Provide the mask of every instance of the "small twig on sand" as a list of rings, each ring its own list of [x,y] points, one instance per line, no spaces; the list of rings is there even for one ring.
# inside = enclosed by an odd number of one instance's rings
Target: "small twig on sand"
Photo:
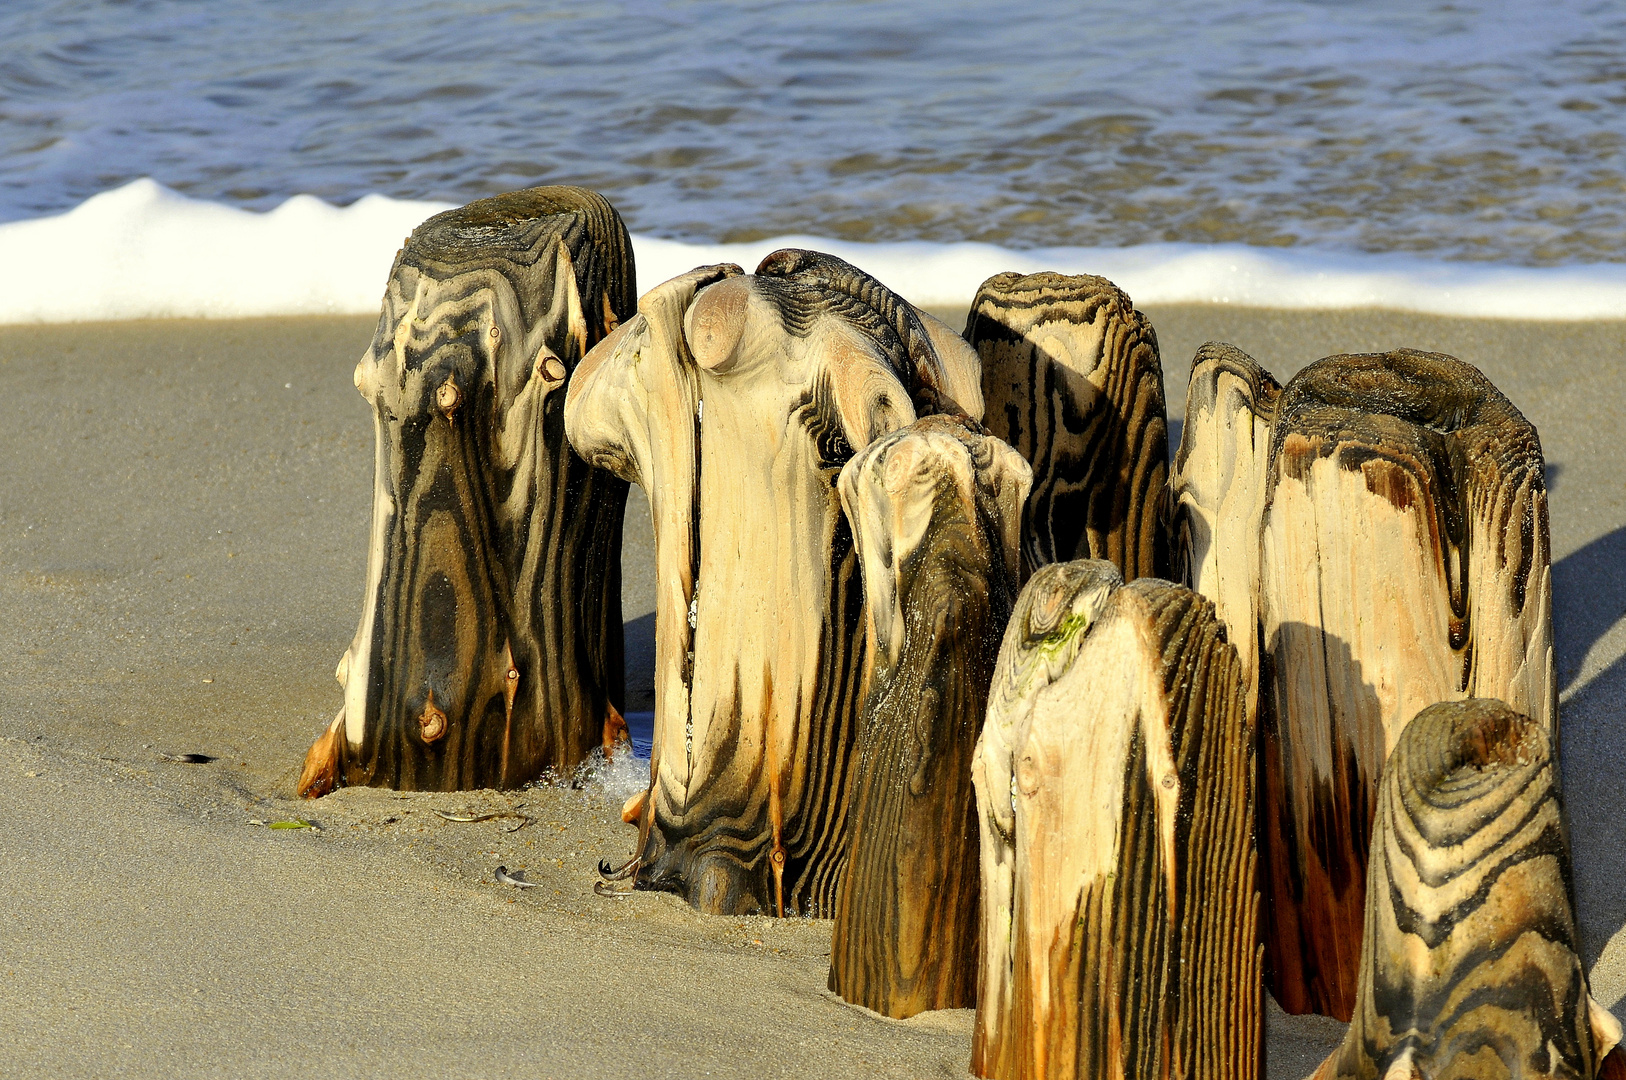
[[[510,828],[500,830],[506,833],[515,832],[533,823],[534,819],[526,815],[513,811],[505,811],[491,812],[473,815],[456,815],[435,808],[435,813],[447,821],[462,823],[471,823],[503,818],[517,818],[519,823]]]

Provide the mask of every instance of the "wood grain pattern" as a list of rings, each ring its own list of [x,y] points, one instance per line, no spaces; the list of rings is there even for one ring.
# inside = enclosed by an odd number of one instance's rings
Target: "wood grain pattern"
[[[1546,500],[1540,446],[1533,428],[1481,373],[1453,357],[1413,351],[1331,357],[1308,366],[1281,390],[1251,359],[1227,346],[1207,345],[1194,363],[1186,430],[1174,480],[1179,560],[1193,585],[1214,599],[1247,666],[1265,736],[1264,840],[1270,869],[1270,989],[1288,1013],[1321,1012],[1347,1020],[1354,1003],[1368,849],[1377,779],[1406,718],[1430,703],[1476,694],[1501,696],[1552,728],[1556,721]]]
[[[856,745],[848,861],[835,913],[828,987],[847,1000],[896,1019],[931,1010],[975,1005],[978,937],[978,841],[970,762],[984,713],[994,662],[1019,585],[1019,520],[1032,473],[1010,446],[947,416],[929,416],[873,442],[849,461],[840,474],[840,493],[862,567],[869,662],[868,690]]]
[[[634,307],[630,242],[618,214],[600,195],[578,188],[550,187],[510,193],[432,217],[413,232],[394,262],[375,338],[355,370],[355,385],[374,410],[376,470],[365,601],[358,633],[338,666],[345,706],[307,757],[300,793],[314,797],[341,783],[438,790],[517,786],[552,768],[569,772],[603,739],[604,724],[622,695],[619,543],[626,482],[582,463],[565,444],[562,392],[582,355]]]
[[[1173,506],[1171,559],[1178,579],[1214,602],[1218,617],[1226,624],[1247,678],[1246,697],[1250,715],[1258,714],[1260,566],[1257,555],[1265,502],[1271,430],[1281,385],[1252,359],[1231,345],[1209,342],[1200,348],[1193,361],[1186,401],[1183,433],[1170,481]]]
[[[1025,745],[1038,698],[1071,669],[1086,632],[1105,607],[1111,594],[1122,585],[1122,573],[1109,562],[1082,560],[1042,566],[1021,590],[996,661],[984,725],[974,750],[972,776],[978,811],[982,914],[977,1017],[970,1068],[976,1076],[1016,1076],[1022,1047],[1014,1021],[1018,989],[1013,976],[1019,932],[1014,920],[1017,847],[1016,801],[1013,780],[1017,756]]]
[[[1098,561],[1044,567],[1025,588],[1007,634],[973,771],[982,826],[984,881],[983,981],[971,1064],[976,1075],[993,1077],[1254,1077],[1262,1069],[1262,961],[1253,806],[1257,781],[1255,732],[1245,709],[1241,667],[1209,602],[1183,587],[1148,578],[1120,586],[1115,569]]]
[[[1357,999],[1353,1021],[1342,1045],[1315,1074],[1317,1080],[1424,1077],[1428,1080],[1528,1080],[1547,1076],[1590,1080],[1620,1035],[1620,1025],[1587,994],[1584,966],[1577,954],[1570,857],[1547,726],[1515,712],[1499,701],[1476,698],[1429,706],[1404,728],[1389,759],[1378,791]]]
[[[1127,578],[1169,575],[1166,412],[1157,337],[1150,323],[1112,283],[1101,277],[1003,273],[984,281],[969,312],[965,335],[981,356],[986,425],[992,433],[1015,446],[1033,468],[1034,482],[1023,524],[1025,577],[1048,563],[1089,557],[1112,560]]]
[[[836,488],[837,474],[856,449],[917,419],[916,403],[971,414],[978,404],[951,399],[975,354],[939,351],[917,312],[873,278],[829,255],[789,250],[774,253],[749,277],[733,266],[702,268],[658,287],[640,300],[639,315],[597,347],[570,388],[566,408],[570,442],[584,458],[644,487],[651,499],[658,570],[655,723],[651,795],[643,802],[636,885],[679,892],[704,912],[759,910],[831,914],[843,864],[848,772],[863,678],[860,574]]]
[[[1476,695],[1499,697],[1556,732],[1547,515],[1540,445],[1533,428],[1475,368],[1445,355],[1402,351],[1387,354],[1332,357],[1305,368],[1282,392],[1273,426],[1266,509],[1261,531],[1260,637],[1265,651],[1266,839],[1270,860],[1272,990],[1288,1012],[1318,1011],[1347,1020],[1354,1003],[1369,847],[1378,778],[1406,720],[1433,702]]]

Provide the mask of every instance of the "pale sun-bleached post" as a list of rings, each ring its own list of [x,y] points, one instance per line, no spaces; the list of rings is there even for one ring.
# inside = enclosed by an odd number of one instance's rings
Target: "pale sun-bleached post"
[[[1262,840],[1267,851],[1272,992],[1289,1013],[1320,1012],[1347,1020],[1354,1005],[1367,863],[1378,778],[1406,720],[1428,704],[1473,695],[1497,695],[1556,732],[1547,511],[1540,445],[1533,427],[1479,371],[1452,356],[1411,351],[1331,357],[1308,366],[1282,389],[1244,353],[1210,344],[1197,355],[1174,485],[1179,562],[1195,587],[1214,599],[1247,666],[1265,740]]]
[[[646,488],[652,507],[657,564],[656,711],[650,790],[630,803],[625,815],[641,824],[638,852],[622,872],[640,887],[676,891],[705,912],[790,911],[830,915],[844,860],[850,757],[863,691],[861,585],[849,527],[840,507],[835,477],[855,451],[937,407],[976,417],[976,356],[964,342],[934,334],[916,310],[856,267],[817,253],[786,249],[768,256],[753,276],[731,266],[702,268],[657,287],[640,300],[639,314],[590,354],[568,394],[567,423],[571,443],[584,458]]]
[[[1045,566],[1026,585],[1006,631],[973,768],[980,824],[984,891],[981,981],[971,1069],[983,1077],[1257,1077],[1262,1065],[1263,1009],[1261,919],[1255,836],[1256,735],[1244,704],[1241,667],[1208,600],[1182,587],[1147,577],[1124,585],[1115,567],[1098,560]]]

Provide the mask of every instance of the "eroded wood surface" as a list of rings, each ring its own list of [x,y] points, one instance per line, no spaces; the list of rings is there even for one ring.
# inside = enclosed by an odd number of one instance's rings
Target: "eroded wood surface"
[[[1111,560],[1127,578],[1168,575],[1167,428],[1161,367],[1155,330],[1124,294],[1103,277],[1001,273],[983,282],[969,312],[965,335],[981,356],[986,427],[1018,450],[1033,468],[1034,482],[1023,524],[1024,576],[1051,562],[1088,558]]]
[[[1243,672],[1210,603],[1188,589],[1151,578],[1123,585],[1111,564],[1089,561],[1046,566],[1025,587],[1007,632],[973,769],[981,828],[984,884],[983,969],[971,1068],[987,1077],[1253,1077],[1262,1069],[1261,911],[1254,832],[1257,745],[1243,698]]]
[[[977,996],[978,836],[970,766],[999,644],[1019,587],[1019,521],[1031,474],[1028,466],[1010,446],[947,416],[929,416],[873,442],[843,467],[839,490],[862,566],[870,672],[858,740],[848,832],[849,855],[835,913],[829,988],[851,1002],[898,1019],[931,1009],[973,1007]]]
[[[1557,1077],[1590,1080],[1621,1034],[1618,1022],[1589,996],[1577,945],[1569,851],[1548,728],[1492,699],[1478,698],[1432,705],[1413,719],[1398,740],[1379,785],[1355,1015],[1342,1045],[1315,1074],[1315,1080],[1350,1080],[1372,1077],[1437,1080]]]
[[[1280,385],[1248,355],[1227,344],[1210,342],[1201,347],[1192,363],[1181,442],[1171,478],[1172,510],[1172,559],[1177,579],[1214,601],[1217,616],[1226,624],[1247,678],[1246,696],[1250,712],[1256,713],[1259,675],[1258,632],[1260,592],[1258,546],[1265,501],[1271,431]]]
[[[1547,517],[1541,453],[1534,429],[1477,370],[1448,356],[1405,351],[1373,356],[1333,357],[1308,367],[1287,385],[1278,404],[1261,541],[1261,640],[1266,651],[1266,835],[1271,861],[1273,991],[1289,1012],[1318,1011],[1346,1020],[1353,1008],[1371,827],[1378,777],[1407,720],[1429,704],[1470,695],[1497,696],[1556,732]]]
[[[633,311],[633,256],[622,221],[607,201],[584,188],[550,187],[510,193],[437,215],[413,231],[394,261],[375,338],[355,370],[354,383],[374,412],[376,468],[365,599],[360,626],[336,673],[345,690],[344,707],[307,757],[299,792],[313,797],[344,783],[438,790],[518,786],[553,768],[569,773],[598,744],[622,692],[619,539],[627,484],[582,462],[565,443],[562,391],[586,351]]]
[[[974,387],[975,356],[966,345],[938,347],[919,313],[867,274],[830,256],[788,249],[773,254],[749,277],[733,266],[702,268],[654,288],[640,300],[639,315],[597,347],[568,391],[567,420],[572,445],[588,460],[646,488],[651,502],[657,559],[656,706],[651,792],[640,808],[640,854],[626,870],[640,887],[676,891],[705,912],[788,911],[830,915],[843,864],[848,772],[863,683],[860,573],[836,489],[836,476],[854,451],[938,408],[975,417],[980,402],[954,398]]]
[[[1180,561],[1196,587],[1214,599],[1250,669],[1265,737],[1264,842],[1269,855],[1271,989],[1286,1010],[1349,1017],[1354,998],[1376,780],[1405,720],[1430,703],[1476,694],[1501,696],[1551,728],[1556,721],[1546,500],[1540,446],[1533,428],[1478,370],[1449,356],[1412,351],[1331,357],[1308,366],[1277,394],[1270,376],[1237,350],[1209,345],[1198,355],[1175,484]]]

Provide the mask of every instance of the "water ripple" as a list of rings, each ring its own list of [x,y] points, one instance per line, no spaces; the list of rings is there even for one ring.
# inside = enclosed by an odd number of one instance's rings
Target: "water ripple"
[[[637,231],[693,240],[742,241],[797,231],[857,240],[978,240],[1019,247],[1201,241],[1397,252],[1529,264],[1626,260],[1626,0],[1561,0],[1540,4],[1172,0],[1154,14],[1125,0],[1097,4],[869,3],[564,2],[537,7],[477,0],[403,0],[382,10],[368,2],[41,1],[0,15],[8,56],[0,62],[0,221],[62,211],[98,192],[144,175],[192,195],[264,210],[301,191],[343,204],[374,190],[397,197],[462,201],[536,182],[578,182],[605,190]]]

